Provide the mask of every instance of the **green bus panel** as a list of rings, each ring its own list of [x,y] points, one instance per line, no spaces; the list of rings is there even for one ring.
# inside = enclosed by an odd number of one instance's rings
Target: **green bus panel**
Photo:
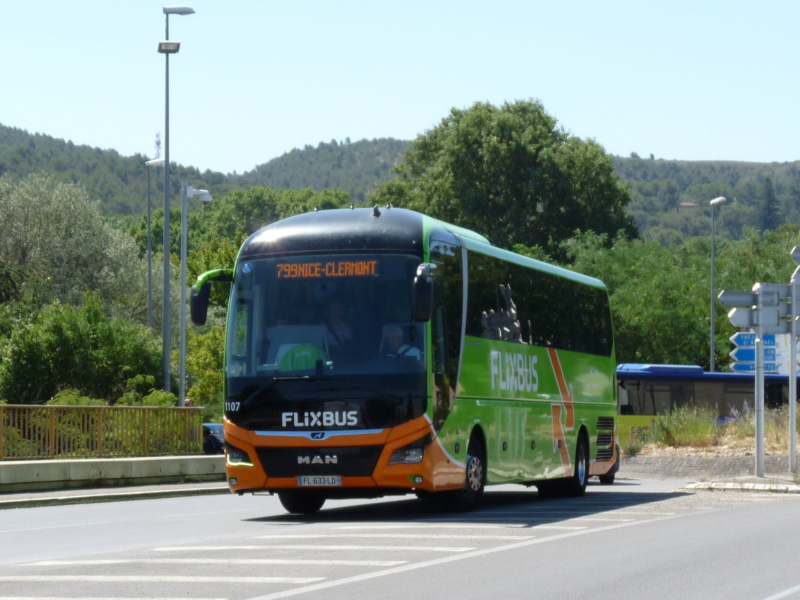
[[[481,426],[486,438],[489,483],[506,483],[565,476],[573,461],[578,430],[583,424],[588,432],[591,461],[597,456],[597,423],[600,418],[614,419],[616,412],[612,358],[560,351],[518,343],[505,342],[467,336],[465,340],[457,400],[442,430],[449,450],[453,451],[456,443],[464,446],[474,426]]]

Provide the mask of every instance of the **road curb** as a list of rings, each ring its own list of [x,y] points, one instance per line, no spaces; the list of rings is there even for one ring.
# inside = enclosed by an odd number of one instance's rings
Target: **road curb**
[[[744,483],[730,482],[700,482],[686,485],[686,490],[699,491],[717,491],[764,492],[779,493],[800,494],[800,485],[790,484],[768,483],[754,483],[748,482]]]
[[[207,495],[230,494],[230,488],[226,485],[203,486],[199,484],[176,488],[151,489],[109,490],[84,490],[78,493],[74,493],[30,495],[25,497],[17,497],[5,499],[0,498],[0,510],[9,509],[74,504],[124,501]]]

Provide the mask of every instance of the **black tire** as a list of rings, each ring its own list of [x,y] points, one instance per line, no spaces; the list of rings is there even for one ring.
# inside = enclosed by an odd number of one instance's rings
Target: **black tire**
[[[602,485],[612,485],[615,481],[615,475],[616,474],[612,473],[611,474],[607,474],[601,475],[598,476],[599,480]]]
[[[589,478],[589,457],[588,446],[585,435],[579,434],[576,451],[573,476],[565,480],[563,488],[565,496],[575,497],[584,496]]]
[[[616,474],[619,470],[621,465],[621,458],[620,449],[618,445],[616,447],[616,459],[614,464],[610,470],[606,474],[598,476],[599,480],[602,485],[610,485],[614,483]]]
[[[442,500],[449,499],[448,506],[451,510],[464,511],[474,510],[481,502],[485,487],[487,470],[485,449],[479,437],[473,435],[468,444],[464,487],[460,490],[443,494]]]
[[[303,514],[307,515],[317,513],[322,507],[326,499],[323,495],[311,492],[282,492],[277,495],[282,506],[290,513],[295,514]]]
[[[554,479],[538,482],[536,484],[539,495],[543,497],[575,497],[584,496],[589,478],[589,457],[588,444],[585,434],[580,433],[577,441],[574,469],[572,476],[562,479]]]

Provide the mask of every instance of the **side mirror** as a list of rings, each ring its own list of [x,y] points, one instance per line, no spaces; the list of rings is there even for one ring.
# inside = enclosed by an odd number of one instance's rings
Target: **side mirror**
[[[207,318],[207,313],[211,287],[210,283],[206,282],[200,286],[199,291],[196,288],[196,286],[192,286],[190,292],[190,315],[193,324],[200,326],[205,325]]]
[[[206,272],[199,277],[195,285],[191,287],[190,294],[190,317],[193,324],[200,326],[206,323],[211,288],[210,281],[224,281],[229,282],[233,281],[233,269],[221,269]]]
[[[412,298],[413,310],[413,316],[416,321],[427,322],[431,320],[433,307],[433,281],[431,275],[432,271],[436,266],[428,263],[423,263],[418,266],[416,275],[414,279]]]

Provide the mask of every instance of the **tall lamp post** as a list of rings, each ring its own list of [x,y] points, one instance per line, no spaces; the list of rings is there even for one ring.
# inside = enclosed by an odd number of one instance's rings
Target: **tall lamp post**
[[[187,185],[184,179],[182,185],[181,212],[180,288],[180,337],[179,380],[179,406],[184,407],[186,395],[186,324],[187,254],[187,237],[188,233],[187,222],[187,199],[198,195],[205,206],[213,200],[211,194],[205,189],[196,189]]]
[[[164,162],[164,157],[148,160],[145,163],[147,170],[147,270],[148,292],[147,304],[148,308],[148,328],[153,329],[153,308],[152,285],[152,253],[151,230],[151,168],[161,166]]]
[[[165,55],[165,120],[164,145],[165,149],[164,200],[163,244],[164,252],[162,318],[162,350],[164,390],[170,393],[170,352],[171,348],[170,331],[170,224],[169,171],[170,167],[169,152],[169,55],[179,51],[180,42],[169,42],[169,15],[174,14],[183,16],[195,13],[193,8],[183,5],[163,6],[166,22],[165,41],[160,42],[158,46],[158,52]]]
[[[711,291],[710,300],[710,372],[715,372],[715,308],[716,304],[715,285],[715,232],[714,207],[727,201],[725,197],[718,197],[709,202],[711,209],[711,278],[710,287]]]

